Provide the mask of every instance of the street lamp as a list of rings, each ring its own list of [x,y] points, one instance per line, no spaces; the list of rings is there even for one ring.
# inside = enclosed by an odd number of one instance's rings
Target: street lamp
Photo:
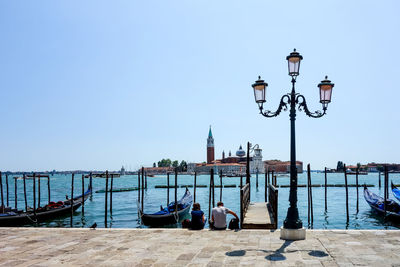
[[[296,79],[299,74],[300,64],[303,57],[295,50],[286,58],[288,62],[288,73],[291,77],[292,87],[291,93],[286,94],[282,96],[278,109],[274,112],[268,110],[264,110],[263,106],[266,101],[265,99],[267,84],[259,77],[258,79],[252,86],[254,90],[255,101],[258,105],[260,110],[260,114],[266,117],[276,117],[281,113],[282,109],[286,111],[288,109],[288,105],[290,106],[291,138],[290,165],[290,192],[289,199],[290,205],[288,209],[287,216],[281,229],[281,239],[292,240],[296,240],[305,239],[305,230],[302,226],[302,222],[299,217],[297,205],[297,177],[296,158],[295,135],[296,104],[299,111],[304,111],[308,117],[319,118],[326,114],[327,107],[331,100],[333,84],[327,77],[322,81],[318,85],[320,93],[320,102],[322,105],[322,111],[310,112],[306,103],[306,99],[303,95],[296,93],[295,88]]]

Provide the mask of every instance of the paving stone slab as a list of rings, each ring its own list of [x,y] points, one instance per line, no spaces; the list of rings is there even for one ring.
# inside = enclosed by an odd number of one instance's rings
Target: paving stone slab
[[[258,230],[224,231],[191,231],[183,229],[98,229],[94,230],[84,229],[34,228],[0,228],[0,266],[164,266],[322,266],[353,266],[357,265],[380,266],[397,266],[400,262],[400,230],[394,230],[307,230],[307,239],[302,241],[286,241],[280,240],[280,231]]]

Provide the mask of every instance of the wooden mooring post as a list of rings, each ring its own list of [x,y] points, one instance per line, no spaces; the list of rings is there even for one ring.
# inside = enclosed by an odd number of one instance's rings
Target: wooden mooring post
[[[356,203],[356,211],[358,214],[359,210],[359,192],[358,179],[359,171],[359,167],[357,167],[356,172],[356,198],[357,196]]]
[[[345,183],[346,199],[346,221],[348,224],[349,220],[349,215],[348,198],[348,188],[347,177],[347,173],[346,164],[344,164],[344,171]]]
[[[222,202],[222,197],[223,189],[222,174],[222,170],[220,170],[220,176],[219,174],[220,180],[220,202]]]
[[[258,190],[258,179],[259,171],[257,167],[256,172],[256,187]]]
[[[240,179],[240,188],[244,187],[243,186],[243,177],[241,174]]]
[[[72,173],[71,186],[71,190],[70,203],[71,207],[70,220],[70,226],[72,229],[73,225],[73,210],[74,200],[73,202],[74,198],[74,173]]]
[[[175,187],[174,185],[175,189],[174,195],[175,203],[175,213],[178,214],[178,210],[177,195],[177,186],[178,188],[177,179],[178,175],[177,168],[175,168]]]
[[[27,211],[27,207],[28,207],[27,203],[27,199],[26,186],[26,176],[27,175],[23,174],[23,178],[24,192],[25,209],[26,213]]]
[[[144,181],[144,167],[142,167],[141,180],[141,186],[142,184],[141,191],[141,198],[142,196],[141,207],[142,213],[144,213],[144,186],[145,188]]]
[[[8,175],[6,172],[6,191],[7,189],[6,193],[7,207],[9,207],[9,188],[8,179]]]
[[[50,182],[50,176],[46,177],[48,178],[47,181],[48,196],[48,203],[52,202],[51,201],[51,197],[50,193],[51,195]]]
[[[147,191],[148,186],[147,188],[147,176],[148,178],[147,174],[147,170],[145,173],[145,188]]]
[[[386,184],[386,195],[388,200],[389,198],[389,174],[387,166],[386,167],[385,171],[386,173],[386,181],[387,179]]]
[[[84,203],[85,205],[84,196],[84,174],[82,174],[82,215],[84,215]],[[49,189],[50,191],[50,186]],[[50,199],[49,200],[50,202]]]
[[[250,146],[251,146],[250,142],[247,142],[247,148],[246,165],[246,184],[250,184],[251,183],[250,176],[251,178],[250,171],[250,155],[249,157],[250,151]],[[252,187],[250,186],[249,186],[250,188]],[[250,191],[249,192],[250,194]]]
[[[276,186],[276,184],[274,182],[274,170],[272,170],[271,175],[271,181],[272,185]]]
[[[168,171],[167,173],[167,207],[169,204],[169,192],[170,182],[169,175],[170,175]]]
[[[111,174],[111,178],[110,191],[110,214],[112,217],[112,205],[113,197],[112,199],[113,189],[113,184],[114,176],[115,175]]]
[[[94,192],[92,185],[92,172],[90,172],[89,182],[91,191],[90,196],[91,194],[91,198],[92,200],[93,190]]]
[[[386,165],[384,167],[384,215],[386,220],[387,211],[387,207],[388,191],[388,169]]]
[[[379,170],[379,190],[381,187],[381,173]]]
[[[36,176],[34,172],[33,174],[33,210],[35,218],[36,218]]]
[[[40,207],[41,199],[41,175],[39,175],[38,178],[38,208]]]
[[[18,210],[18,206],[17,195],[17,180],[14,176],[14,199],[15,205],[14,205],[16,210]]]
[[[107,169],[106,171],[106,182],[105,199],[105,210],[104,214],[105,214],[104,216],[105,228],[107,228],[107,224],[108,210],[108,186],[109,174]]]
[[[3,189],[2,174],[0,170],[0,184],[1,198],[2,212],[0,213],[4,213],[5,208],[4,201]]]
[[[211,172],[212,188],[212,208],[215,207],[215,191],[214,176],[214,170],[212,167]]]
[[[209,191],[209,198],[208,213],[208,219],[210,222],[211,216],[210,218],[211,214],[211,209],[212,193],[212,177],[211,172],[212,174],[212,168],[210,171],[210,176]]]
[[[308,221],[309,227],[313,228],[313,205],[312,190],[311,173],[310,164],[308,164],[307,167],[307,178],[308,196]]]
[[[194,175],[194,199],[193,203],[196,203],[196,194],[197,180],[197,172],[195,172]]]
[[[138,170],[138,183],[137,181],[138,187],[138,200],[137,200],[140,205],[141,201],[141,189],[140,174],[140,170]],[[139,213],[138,214],[139,216]]]
[[[268,193],[267,181],[267,177],[269,173],[269,171],[267,170],[265,170],[265,184],[264,189],[265,193],[264,191],[265,198],[265,202],[268,202],[268,198],[267,191]]]
[[[327,169],[326,166],[324,171],[325,177],[325,189],[324,187],[325,191],[325,211],[327,211]]]

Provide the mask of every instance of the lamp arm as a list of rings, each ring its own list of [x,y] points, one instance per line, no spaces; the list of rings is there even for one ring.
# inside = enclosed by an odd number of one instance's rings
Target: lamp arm
[[[314,118],[319,118],[325,115],[326,113],[326,107],[323,107],[323,111],[318,110],[314,112],[310,112],[307,105],[305,97],[303,95],[299,94],[300,95],[297,95],[295,102],[299,105],[298,108],[299,111],[303,111],[305,112],[307,116]]]
[[[283,95],[280,101],[280,103],[278,109],[274,112],[272,112],[268,110],[263,111],[263,105],[261,104],[259,108],[260,108],[260,114],[261,114],[266,117],[275,117],[279,115],[281,113],[282,109],[285,111],[287,110],[287,105],[290,104],[291,99],[289,94],[285,94],[287,95]],[[286,101],[285,103],[285,99],[286,97]]]

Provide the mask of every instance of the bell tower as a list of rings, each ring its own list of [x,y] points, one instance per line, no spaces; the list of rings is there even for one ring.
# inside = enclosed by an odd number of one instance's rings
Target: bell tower
[[[207,140],[207,164],[209,164],[213,162],[215,158],[214,157],[214,139],[212,135],[211,126],[210,127],[209,132]]]

